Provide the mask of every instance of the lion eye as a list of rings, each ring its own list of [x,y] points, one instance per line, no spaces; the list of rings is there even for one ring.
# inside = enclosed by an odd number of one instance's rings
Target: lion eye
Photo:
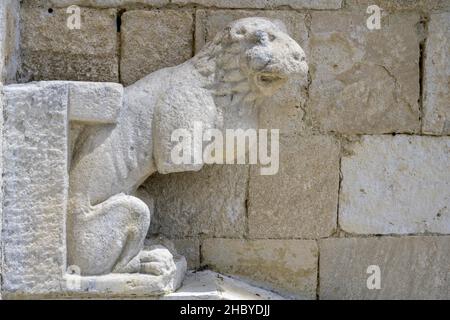
[[[273,34],[269,34],[269,39],[270,41],[274,41],[276,38]]]
[[[238,30],[237,29],[236,34],[241,35],[242,35],[246,34],[247,30],[244,28],[242,28]]]

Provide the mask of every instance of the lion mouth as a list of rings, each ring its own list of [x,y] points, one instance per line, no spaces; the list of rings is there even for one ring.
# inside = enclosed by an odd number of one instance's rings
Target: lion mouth
[[[265,88],[277,88],[284,84],[286,82],[287,78],[279,75],[273,74],[263,73],[261,73],[257,75],[256,79],[256,83],[258,87]]]

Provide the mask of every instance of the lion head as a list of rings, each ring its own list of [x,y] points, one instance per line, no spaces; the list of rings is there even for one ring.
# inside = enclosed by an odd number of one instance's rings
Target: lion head
[[[244,93],[248,101],[261,96],[271,96],[286,82],[288,78],[295,75],[306,76],[308,68],[304,52],[300,45],[287,34],[285,26],[279,21],[271,21],[265,18],[253,17],[237,20],[228,25],[223,31],[218,33],[212,42],[206,45],[198,55],[209,55],[208,59],[215,62],[215,66],[209,69],[215,71],[219,94],[235,94]]]

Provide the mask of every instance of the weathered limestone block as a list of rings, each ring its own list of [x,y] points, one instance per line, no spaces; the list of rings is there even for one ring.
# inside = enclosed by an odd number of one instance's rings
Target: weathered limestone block
[[[239,280],[214,272],[207,270],[203,271],[188,273],[181,288],[175,292],[161,297],[164,300],[284,300],[285,298],[270,291],[251,285]]]
[[[389,11],[402,10],[437,10],[441,9],[450,8],[450,3],[446,0],[407,0],[346,0],[346,6],[351,8],[353,7],[361,9],[363,13],[367,7],[371,5],[377,5],[383,10]]]
[[[117,121],[118,115],[123,103],[123,88],[121,84],[113,83],[76,82],[69,82],[69,115],[70,121],[77,121],[85,123],[114,123]]]
[[[222,8],[274,8],[282,6],[288,6],[293,9],[337,9],[341,8],[342,4],[342,0],[268,0],[229,0],[225,1],[221,0],[172,0],[173,3],[180,4],[199,4],[205,6],[210,6]]]
[[[320,252],[320,299],[450,299],[450,236],[424,236],[422,237],[409,237],[395,238],[391,237],[369,238],[336,238],[324,239],[319,242]],[[368,266],[378,266],[380,270],[380,289],[367,289],[367,279],[375,274],[371,270],[367,273]],[[368,283],[373,285],[372,279]]]
[[[355,143],[350,155],[342,159],[342,172],[343,178],[339,204],[339,220],[341,228],[349,233],[368,234],[403,234],[431,232],[449,234],[450,228],[450,137],[427,137],[398,135],[394,136],[364,136],[360,142]]]
[[[193,12],[188,10],[156,10],[148,11],[137,10],[125,12],[122,16],[121,35],[121,59],[120,63],[121,77],[121,82],[127,85],[131,84],[152,72],[162,68],[177,65],[191,58],[193,51]]]
[[[62,290],[62,276],[65,271],[66,256],[65,245],[65,215],[67,203],[68,181],[67,154],[67,132],[68,116],[67,103],[68,87],[66,83],[48,82],[23,85],[12,85],[4,87],[5,99],[4,111],[5,117],[3,151],[4,176],[3,185],[4,192],[3,205],[3,225],[2,234],[4,254],[3,259],[3,292],[10,294],[44,294]]]
[[[3,85],[0,81],[0,141],[2,141],[0,144],[0,172],[2,173],[0,176],[0,185],[3,186],[3,100]],[[0,279],[2,278],[3,256],[2,231],[1,233],[2,228],[3,214],[3,188],[0,188],[0,204],[1,202],[0,209]],[[2,285],[0,280],[0,299],[2,299]]]
[[[336,229],[336,218],[339,178],[339,144],[334,138],[327,136],[294,136],[290,137],[280,137],[280,166],[277,174],[264,176],[259,174],[259,170],[255,165],[251,170],[249,189],[249,235],[253,238],[316,238],[329,236]]]
[[[19,44],[19,19],[20,21],[19,12],[19,0],[2,0],[0,3],[0,82],[9,83],[14,82],[19,61],[19,54],[18,50]]]
[[[302,47],[308,53],[308,33],[305,22],[305,14],[291,11],[266,11],[260,10],[256,11],[236,10],[197,10],[196,17],[196,26],[195,47],[197,52],[204,46],[205,42],[211,40],[218,31],[235,19],[252,16],[258,16],[265,17],[272,20],[279,20],[284,24],[288,32]],[[302,120],[304,116],[304,108],[306,97],[307,76],[291,78],[285,86],[273,96],[264,101],[260,114],[259,124],[260,128],[279,128],[281,133],[288,134],[300,132],[304,130],[304,124]],[[311,59],[307,53],[307,60]]]
[[[302,299],[314,299],[316,295],[318,251],[316,242],[312,240],[255,240],[233,239],[204,239],[202,247],[203,264],[210,267],[214,270],[228,274],[238,275],[286,295]]]
[[[13,0],[4,0],[0,2],[0,141],[2,141],[3,123],[3,83],[11,82],[15,77],[18,61],[17,57],[18,55],[17,49],[18,43],[17,39],[19,35],[19,1]],[[2,246],[1,231],[0,233],[0,278],[1,280],[2,269]],[[2,161],[2,146],[0,142],[0,172],[3,172]],[[2,230],[2,209],[0,204],[0,230]],[[0,203],[2,202],[3,192],[2,188],[0,188]],[[0,187],[2,184],[2,175],[0,175]],[[1,281],[0,282],[0,300],[1,298]]]
[[[382,26],[380,30],[369,30],[366,25],[367,15],[360,11],[348,12],[312,12],[310,47],[310,55],[312,82],[310,88],[310,99],[307,112],[310,116],[310,121],[323,132],[337,132],[347,134],[406,132],[419,132],[420,127],[419,96],[419,47],[420,37],[418,29],[419,15],[411,13],[390,14],[382,19]]]
[[[57,7],[67,7],[71,5],[75,5],[87,7],[109,8],[118,7],[122,7],[130,5],[142,5],[161,6],[169,4],[170,0],[46,0],[48,4]],[[30,1],[37,1],[35,0],[27,0]]]
[[[445,135],[450,135],[450,38],[450,13],[432,14],[428,27],[428,35],[425,48],[425,72],[424,76],[423,107],[424,116],[423,121],[423,132],[428,134]]]
[[[27,2],[21,7],[22,25],[22,33],[21,44],[23,68],[22,81],[35,80],[69,80],[118,82],[118,46],[116,24],[117,9],[99,9],[81,8],[81,28],[72,30],[66,25],[71,14],[66,12],[65,8],[49,10],[47,6],[36,6],[31,2]]]
[[[155,202],[155,211],[150,229],[151,233],[160,233],[172,239],[177,238],[196,236],[202,234],[219,237],[240,237],[244,235],[246,222],[245,213],[246,188],[248,181],[248,166],[240,165],[219,165],[215,166],[207,166],[199,172],[185,173],[176,173],[168,175],[154,175],[146,181],[145,186],[151,197]]]
[[[175,248],[178,253],[186,258],[187,264],[188,269],[195,269],[199,268],[200,264],[200,243],[199,239],[193,238],[187,238],[183,239],[176,239],[172,240]]]

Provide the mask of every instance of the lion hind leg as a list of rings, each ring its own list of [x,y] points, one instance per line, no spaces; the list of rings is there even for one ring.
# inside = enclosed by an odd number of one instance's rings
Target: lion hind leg
[[[83,275],[98,275],[112,273],[132,273],[140,271],[140,263],[139,254],[143,247],[145,238],[150,225],[150,210],[144,202],[135,197],[123,194],[118,194],[91,208],[86,215],[75,217],[73,226],[71,243],[69,252],[70,264],[78,265]]]

